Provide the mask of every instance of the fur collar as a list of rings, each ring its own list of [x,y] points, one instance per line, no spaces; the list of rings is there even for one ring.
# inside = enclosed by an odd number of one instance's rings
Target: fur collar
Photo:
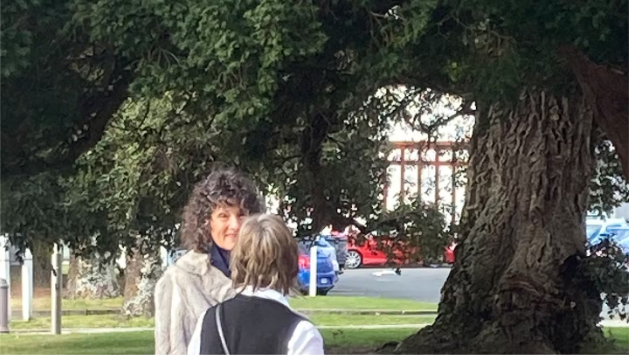
[[[210,268],[215,268],[211,264],[210,256],[206,253],[201,253],[191,250],[179,258],[175,264],[181,269],[194,274],[203,275],[207,274]]]

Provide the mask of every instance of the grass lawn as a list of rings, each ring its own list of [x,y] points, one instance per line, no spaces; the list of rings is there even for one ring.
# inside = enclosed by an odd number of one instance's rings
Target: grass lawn
[[[0,335],[0,354],[84,354],[123,355],[127,354],[138,355],[154,354],[154,340],[153,332],[130,332],[126,333],[90,334],[76,334],[55,336],[43,335]],[[361,354],[388,341],[401,340],[417,330],[403,329],[385,330],[322,330],[327,352],[336,354],[353,352]]]
[[[369,309],[392,310],[420,310],[437,311],[437,303],[430,303],[418,302],[410,300],[381,298],[365,297],[328,296],[310,297],[300,297],[292,297],[290,301],[292,307],[298,309]],[[118,298],[104,299],[64,299],[62,302],[62,308],[67,310],[78,309],[84,310],[89,309],[96,310],[121,308],[123,303],[123,297]],[[50,296],[35,297],[33,302],[35,310],[49,310],[51,305],[50,300]],[[11,303],[12,309],[21,309],[21,298],[12,298]]]
[[[437,311],[437,303],[428,303],[415,301],[411,300],[369,297],[330,296],[321,297],[297,297],[291,298],[290,303],[293,308],[298,309],[365,309],[388,310],[418,310]]]
[[[91,334],[51,335],[0,335],[0,354],[100,354],[119,355],[128,354],[143,355],[154,354],[153,332],[129,332],[125,333]],[[322,330],[327,354],[364,354],[389,341],[399,341],[415,332],[415,329],[376,329],[364,330]],[[604,331],[615,343],[612,353],[621,354],[626,354],[629,349],[629,328],[608,328]]]
[[[118,298],[102,299],[62,299],[62,308],[68,310],[75,310],[77,309],[82,310],[89,309],[93,310],[114,309],[121,308],[123,304],[123,297]],[[51,306],[51,301],[50,296],[42,296],[33,298],[33,306],[34,310],[50,310]],[[13,310],[17,309],[21,309],[22,303],[21,298],[12,297],[11,302],[11,307]]]
[[[356,325],[371,325],[380,324],[384,325],[401,324],[419,324],[432,323],[435,317],[427,316],[367,315],[352,315],[330,314],[319,313],[309,316],[310,320],[317,325],[333,326]],[[154,319],[148,319],[141,317],[128,319],[117,315],[71,315],[62,317],[62,328],[88,328],[111,327],[154,327]],[[11,321],[9,326],[10,330],[33,330],[48,329],[51,327],[50,318],[37,318],[27,322],[19,320]]]

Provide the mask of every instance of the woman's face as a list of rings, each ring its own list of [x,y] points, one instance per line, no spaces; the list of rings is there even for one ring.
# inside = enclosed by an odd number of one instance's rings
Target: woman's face
[[[243,220],[246,214],[237,207],[231,206],[218,206],[211,214],[209,223],[211,235],[214,243],[225,250],[231,251],[234,247],[237,240],[239,231]]]

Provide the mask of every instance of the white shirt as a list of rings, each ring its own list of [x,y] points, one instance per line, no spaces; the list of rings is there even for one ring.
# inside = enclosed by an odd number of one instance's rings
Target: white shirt
[[[302,320],[296,326],[291,337],[288,342],[287,355],[324,355],[323,339],[317,328],[309,320]],[[274,300],[279,302],[290,308],[287,298],[277,291],[269,289],[259,289],[254,292],[251,287],[246,287],[241,294],[247,296],[252,296]],[[199,318],[194,332],[188,346],[188,355],[200,355],[201,337],[201,333],[203,321],[205,315],[205,311]]]

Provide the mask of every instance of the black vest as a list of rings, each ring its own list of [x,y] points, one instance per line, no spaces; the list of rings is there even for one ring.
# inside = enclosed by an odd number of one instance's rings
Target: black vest
[[[257,297],[238,295],[236,297],[221,304],[221,323],[226,343],[230,354],[264,355],[279,354],[286,355],[288,343],[297,324],[305,318],[295,313],[288,307],[278,301]],[[224,354],[216,323],[215,306],[206,311],[202,324],[200,350],[200,355],[220,355]]]

